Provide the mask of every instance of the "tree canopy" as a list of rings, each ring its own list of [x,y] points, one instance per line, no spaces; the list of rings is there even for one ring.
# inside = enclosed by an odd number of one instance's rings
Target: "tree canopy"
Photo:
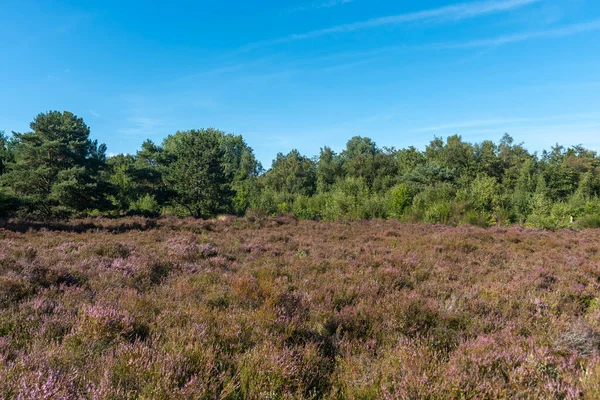
[[[13,134],[12,154],[7,164],[7,171],[2,177],[3,182],[20,198],[32,214],[47,216],[77,212],[94,209],[101,209],[107,207],[106,196],[111,189],[104,182],[102,175],[106,161],[106,146],[89,139],[90,130],[82,119],[69,112],[51,112],[39,114],[30,125],[31,132]]]
[[[163,213],[200,218],[210,218],[222,213],[242,215],[249,210],[263,214],[292,213],[301,218],[324,219],[396,218],[408,221],[420,221],[456,224],[501,225],[515,223],[545,228],[600,226],[600,158],[597,153],[582,146],[565,147],[557,145],[540,154],[528,152],[523,145],[506,134],[497,142],[486,140],[479,143],[468,143],[457,134],[446,138],[434,137],[423,150],[412,147],[398,149],[378,146],[370,137],[353,136],[339,153],[326,145],[314,159],[303,155],[297,150],[277,154],[270,168],[265,171],[242,136],[227,133],[213,128],[181,131],[168,136],[158,145],[147,139],[135,154],[122,154],[106,158],[106,146],[90,138],[90,129],[82,119],[69,112],[50,111],[36,116],[29,132],[7,135],[0,131],[0,214],[39,217],[60,217],[84,215],[102,215],[113,216],[135,214],[157,216]]]

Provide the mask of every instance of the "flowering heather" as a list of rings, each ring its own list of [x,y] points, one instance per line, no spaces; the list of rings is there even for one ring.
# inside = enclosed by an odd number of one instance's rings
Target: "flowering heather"
[[[188,238],[174,238],[167,241],[166,245],[171,255],[176,258],[191,260],[194,260],[198,258],[208,258],[216,256],[218,253],[216,249],[210,244],[201,244],[194,241],[194,239]]]
[[[521,398],[591,399],[600,398],[600,236],[596,230],[550,232],[512,228],[452,227],[376,220],[348,223],[297,221],[293,218],[197,220],[132,218],[120,220],[94,219],[47,226],[12,220],[12,230],[0,230],[0,399],[130,399],[137,398],[266,399],[356,399]]]

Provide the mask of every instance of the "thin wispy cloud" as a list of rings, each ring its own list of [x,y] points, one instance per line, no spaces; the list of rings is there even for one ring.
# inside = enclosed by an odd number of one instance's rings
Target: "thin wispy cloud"
[[[355,67],[373,63],[378,61],[381,60],[381,57],[374,57],[372,58],[359,60],[357,61],[339,64],[323,68],[322,71],[325,72],[333,72],[345,69],[347,69]]]
[[[571,25],[555,29],[542,31],[516,34],[487,39],[481,39],[458,43],[442,43],[426,46],[430,48],[446,48],[444,49],[461,48],[490,47],[537,39],[541,39],[558,38],[596,31],[600,30],[600,18],[593,21]]]
[[[313,9],[318,9],[329,8],[353,2],[355,0],[329,0],[323,1],[314,2],[296,7],[288,10],[287,13],[290,14],[297,12],[305,11]]]
[[[114,122],[115,120],[111,117],[109,117],[94,110],[89,110],[89,114],[98,119]]]
[[[319,3],[317,7],[320,8],[327,8],[352,2],[355,0],[330,0],[328,1],[327,1]]]
[[[255,82],[281,78],[304,72],[314,67],[323,72],[332,72],[349,69],[367,64],[372,64],[384,59],[385,54],[408,50],[428,50],[480,48],[485,49],[459,62],[466,62],[490,52],[495,47],[526,41],[558,38],[600,31],[600,19],[592,21],[570,25],[548,30],[519,33],[484,39],[479,39],[463,42],[445,42],[416,45],[404,44],[373,49],[365,51],[361,51],[334,53],[289,64],[282,71],[273,71],[248,77],[239,78]],[[252,62],[246,62],[228,67],[223,67],[202,72],[193,76],[197,77],[243,70],[245,67],[263,64],[267,60],[272,60],[272,57],[266,57]],[[586,83],[586,87],[597,86],[598,82]],[[341,60],[341,62],[331,64],[327,61]]]
[[[389,26],[401,25],[407,23],[426,21],[456,21],[495,13],[504,12],[536,3],[542,0],[497,0],[495,1],[482,1],[456,4],[439,8],[375,18],[364,21],[338,25],[326,28],[298,34],[289,35],[281,38],[259,42],[246,46],[252,48],[320,37],[337,33],[344,33]]]
[[[523,121],[523,119],[489,119],[485,120],[478,120],[466,121],[454,123],[443,124],[439,125],[426,127],[417,129],[416,132],[431,132],[451,130],[458,129],[478,127],[496,125],[508,123],[513,123]]]
[[[497,127],[518,124],[522,124],[540,122],[568,120],[582,120],[591,119],[595,120],[600,117],[600,113],[577,113],[573,114],[568,114],[540,117],[512,118],[503,118],[481,119],[457,122],[437,125],[417,129],[414,131],[423,133],[427,132],[446,131],[461,129],[488,127],[499,126]]]
[[[179,83],[185,81],[191,81],[204,79],[222,75],[253,70],[271,62],[272,63],[277,56],[274,54],[267,57],[263,57],[252,61],[247,61],[221,66],[215,67],[211,69],[207,69],[196,73],[189,74],[170,80],[164,83],[171,84]]]
[[[167,125],[165,121],[159,119],[147,117],[132,117],[128,119],[130,126],[126,128],[118,129],[118,133],[129,135],[154,135],[160,133],[163,128]]]
[[[575,24],[549,30],[519,33],[491,38],[483,39],[479,39],[463,42],[446,42],[418,45],[402,45],[383,47],[365,51],[351,52],[335,53],[313,60],[314,61],[322,61],[333,60],[342,58],[347,59],[353,59],[357,58],[363,60],[367,57],[373,57],[395,52],[409,50],[427,50],[485,48],[488,50],[483,50],[463,61],[468,61],[487,53],[491,48],[521,42],[536,40],[559,38],[600,31],[600,19],[588,22]],[[599,81],[582,84],[587,87],[600,85]],[[349,62],[343,66],[351,66],[353,62]],[[360,65],[360,60],[356,65]]]

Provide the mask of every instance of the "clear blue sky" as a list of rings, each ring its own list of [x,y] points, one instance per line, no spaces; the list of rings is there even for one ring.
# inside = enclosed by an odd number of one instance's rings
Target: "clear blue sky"
[[[581,144],[600,151],[600,0],[386,1],[382,0],[198,1],[113,1],[3,0],[0,6],[0,130],[25,132],[36,113],[52,110],[69,110],[84,118],[96,139],[107,144],[109,153],[135,152],[147,137],[159,143],[163,137],[178,130],[211,127],[243,135],[266,168],[277,153],[295,148],[312,157],[326,144],[340,151],[352,135],[371,136],[380,146],[423,147],[434,137],[460,133],[466,141],[498,140],[505,131],[532,150],[547,148],[557,142],[566,145]]]

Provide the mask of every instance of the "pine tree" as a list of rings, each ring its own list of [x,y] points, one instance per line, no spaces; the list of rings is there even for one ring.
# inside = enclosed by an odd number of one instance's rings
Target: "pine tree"
[[[51,112],[39,114],[30,125],[31,133],[14,133],[14,159],[8,164],[9,172],[3,176],[3,181],[11,188],[13,192],[24,200],[28,207],[30,213],[46,217],[70,215],[81,211],[107,207],[106,194],[111,188],[105,183],[103,173],[106,163],[105,146],[89,139],[90,130],[82,119],[67,111],[63,112],[51,111]]]
[[[171,202],[178,213],[200,218],[207,218],[230,209],[233,195],[231,187],[231,182],[228,178],[224,167],[225,155],[220,142],[221,133],[213,129],[178,132],[166,138],[163,143],[163,153],[159,159],[163,169],[163,182],[172,193]]]

